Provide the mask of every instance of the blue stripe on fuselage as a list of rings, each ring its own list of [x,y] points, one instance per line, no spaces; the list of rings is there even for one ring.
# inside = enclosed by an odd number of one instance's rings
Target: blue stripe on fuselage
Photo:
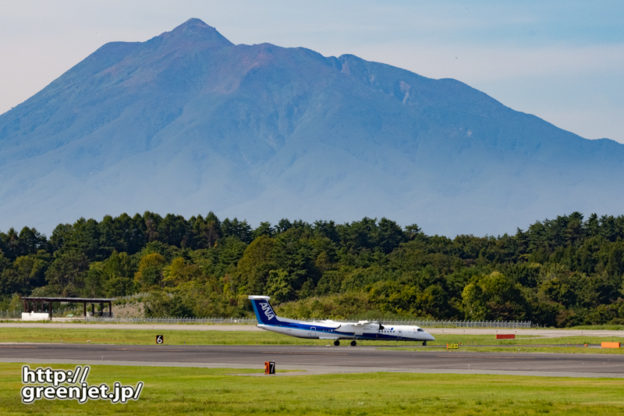
[[[352,332],[345,332],[329,327],[325,327],[312,323],[280,321],[278,324],[264,324],[267,326],[278,328],[284,328],[297,329],[306,331],[310,331],[314,328],[317,333],[322,333],[336,336],[343,338],[366,340],[396,340],[417,341],[419,339],[384,333],[368,333],[356,334]]]

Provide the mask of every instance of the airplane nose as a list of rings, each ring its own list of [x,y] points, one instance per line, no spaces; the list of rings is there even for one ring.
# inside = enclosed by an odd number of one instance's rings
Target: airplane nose
[[[427,340],[430,341],[434,341],[435,339],[430,333],[426,332],[427,337],[428,336]]]

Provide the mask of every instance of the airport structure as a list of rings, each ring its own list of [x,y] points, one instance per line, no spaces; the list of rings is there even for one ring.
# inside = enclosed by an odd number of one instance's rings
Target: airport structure
[[[103,304],[108,306],[108,312],[102,310],[101,312],[102,316],[112,317],[112,298],[83,298],[61,297],[22,297],[23,307],[22,320],[28,320],[51,319],[53,315],[53,303],[82,303],[84,316],[86,319],[87,315],[87,305],[91,303],[91,315],[95,317],[95,304]]]

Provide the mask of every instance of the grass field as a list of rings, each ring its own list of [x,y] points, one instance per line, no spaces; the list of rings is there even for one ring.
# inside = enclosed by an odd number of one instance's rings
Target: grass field
[[[0,415],[156,414],[166,411],[168,415],[188,414],[229,415],[233,414],[314,415],[408,415],[418,414],[473,415],[491,414],[504,415],[602,415],[624,414],[624,384],[621,379],[533,377],[519,376],[386,373],[315,375],[263,376],[256,370],[157,367],[93,366],[87,382],[91,385],[120,383],[134,386],[139,380],[145,383],[140,399],[126,404],[113,404],[107,401],[91,401],[82,405],[72,401],[39,401],[30,405],[22,404],[20,398],[21,380],[20,375],[21,363],[0,363]],[[156,333],[165,335],[165,343],[170,345],[285,344],[327,345],[330,341],[301,339],[268,332],[130,329],[50,328],[0,328],[0,342],[43,342],[133,344],[154,344]],[[612,350],[567,346],[571,344],[598,344],[602,341],[624,341],[610,337],[572,337],[544,338],[533,336],[520,337],[515,340],[496,340],[494,335],[438,335],[435,342],[426,347],[406,342],[359,342],[359,345],[375,345],[384,348],[402,348],[428,350],[441,348],[447,343],[462,343],[461,350],[496,351],[624,353],[624,349]],[[56,369],[73,369],[72,365],[51,365]],[[544,343],[558,346],[543,347]]]
[[[422,414],[467,415],[487,414],[508,415],[612,415],[624,413],[624,384],[621,379],[596,379],[477,375],[452,375],[391,373],[328,375],[250,376],[245,370],[108,366],[93,366],[87,382],[92,385],[103,383],[111,386],[115,380],[127,385],[135,385],[139,380],[145,383],[142,394],[138,401],[125,404],[112,404],[107,401],[91,401],[82,405],[72,401],[38,401],[30,405],[22,404],[20,397],[21,381],[20,376],[21,364],[0,363],[0,415],[47,415],[118,414],[151,415],[165,412],[169,415],[195,414],[218,415],[244,414],[301,415],[407,415]],[[55,369],[72,369],[74,366],[54,365]]]
[[[27,342],[127,344],[146,345],[155,343],[155,334],[165,335],[165,343],[171,345],[248,345],[252,344],[315,345],[327,345],[331,341],[323,340],[300,339],[270,332],[228,331],[165,330],[140,329],[42,328],[14,328],[0,327],[0,342]],[[444,334],[436,336],[436,342],[429,342],[429,348],[441,348],[448,344],[462,344],[460,348],[466,350],[520,352],[556,352],[624,354],[624,348],[616,349],[585,348],[584,343],[594,347],[604,341],[615,341],[624,342],[623,338],[582,336],[550,338],[531,336],[521,336],[514,340],[496,340],[494,335],[456,335]],[[358,345],[372,345],[387,348],[397,348],[423,349],[419,343],[396,342],[358,341]],[[345,340],[342,345],[348,345]]]

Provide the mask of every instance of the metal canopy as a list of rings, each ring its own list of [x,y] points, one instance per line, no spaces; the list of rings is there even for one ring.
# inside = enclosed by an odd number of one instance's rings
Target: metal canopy
[[[75,302],[102,303],[111,302],[115,299],[111,298],[89,298],[67,297],[22,297],[21,300],[40,301],[63,302]]]
[[[87,304],[91,303],[91,310],[92,316],[95,316],[95,303],[103,304],[101,303],[108,304],[108,313],[101,311],[101,315],[112,317],[112,304],[113,298],[89,298],[67,297],[22,297],[23,305],[23,312],[29,312],[32,310],[31,305],[34,304],[36,309],[45,310],[44,304],[46,304],[50,318],[52,318],[52,305],[54,302],[81,303],[83,304],[83,311],[85,318],[87,315]]]

